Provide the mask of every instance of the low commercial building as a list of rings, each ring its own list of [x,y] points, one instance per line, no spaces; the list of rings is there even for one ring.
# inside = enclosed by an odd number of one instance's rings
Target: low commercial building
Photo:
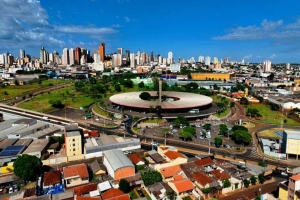
[[[20,138],[25,136],[31,134],[35,133],[41,130],[45,129],[49,127],[49,124],[44,122],[37,122],[37,123],[30,126],[28,126],[17,131],[13,132],[12,132],[6,136],[8,137],[6,138]]]
[[[110,150],[104,152],[103,164],[106,166],[108,174],[116,180],[120,180],[120,179],[128,177],[136,175],[135,174],[135,168],[134,166],[127,156],[125,156],[123,152],[119,150]]]
[[[24,154],[32,155],[37,157],[40,158],[44,155],[45,152],[47,152],[47,148],[48,148],[50,143],[49,143],[48,139],[36,139],[38,140],[34,140],[23,153]]]
[[[282,146],[282,152],[286,154],[287,156],[288,159],[289,157],[290,156],[295,157],[298,161],[298,159],[300,152],[300,131],[298,130],[285,130],[283,131]]]

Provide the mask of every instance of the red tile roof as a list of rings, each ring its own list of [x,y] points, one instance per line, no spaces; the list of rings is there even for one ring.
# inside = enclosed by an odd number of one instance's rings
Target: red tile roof
[[[85,178],[89,177],[88,170],[87,171],[87,166],[84,164],[77,164],[79,165],[67,166],[69,167],[64,167],[63,171],[64,173],[64,178],[74,177],[79,176],[81,178]]]
[[[211,178],[205,174],[200,172],[198,173],[192,174],[192,176],[197,182],[203,186],[204,186],[209,183],[212,183],[213,182],[212,178]]]
[[[115,197],[120,196],[124,194],[124,192],[119,189],[113,188],[110,189],[105,192],[101,194],[102,199],[105,200]]]
[[[136,153],[132,153],[134,154],[129,155],[129,158],[133,164],[136,164],[142,161],[143,162],[144,162],[143,158],[138,154]]]
[[[44,174],[44,184],[43,184],[44,186],[48,186],[60,183],[61,181],[61,172],[59,171],[51,171]]]
[[[104,200],[130,200],[130,198],[129,194],[125,194],[115,197],[114,197],[107,199]]]
[[[203,158],[205,159],[201,159],[194,162],[199,166],[203,166],[213,164],[213,160],[210,158]]]
[[[299,181],[300,179],[300,174],[298,174],[296,175],[292,176],[289,178],[295,181]]]
[[[78,196],[77,195],[76,200],[101,200],[101,198],[100,197],[96,197],[82,196]]]
[[[213,176],[219,180],[223,180],[231,178],[230,177],[230,176],[227,172],[218,170],[215,170],[210,172]]]
[[[163,177],[164,178],[168,178],[172,177],[176,175],[180,172],[182,171],[182,170],[179,165],[173,165],[173,166],[162,168],[159,170]]]
[[[94,191],[97,190],[97,184],[95,183],[91,183],[93,184],[84,185],[75,187],[74,190],[74,194],[78,195],[78,196],[89,193],[90,191]]]
[[[179,194],[180,193],[185,192],[191,190],[195,189],[194,188],[194,186],[192,182],[188,179],[184,179],[180,180],[177,180],[179,181],[175,180],[169,182],[173,183],[176,188]]]
[[[171,160],[172,160],[176,159],[180,157],[181,158],[186,158],[184,155],[176,151],[168,150],[170,151],[167,151],[164,153],[166,157],[167,157]]]

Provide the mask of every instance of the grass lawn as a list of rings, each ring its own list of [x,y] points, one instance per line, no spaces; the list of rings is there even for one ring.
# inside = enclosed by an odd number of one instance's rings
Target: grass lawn
[[[280,136],[274,132],[277,131],[282,132],[282,129],[278,128],[272,128],[274,129],[270,129],[262,131],[256,134],[260,137],[265,137],[269,138],[280,139]],[[284,129],[287,130],[289,129]]]
[[[221,118],[224,117],[229,114],[230,110],[227,106],[226,109],[222,112],[218,114],[214,114],[214,116]]]
[[[49,100],[61,100],[62,103],[67,105],[69,107],[78,108],[87,106],[96,101],[89,96],[85,94],[83,94],[79,92],[73,92],[74,86],[71,87],[69,87],[54,91],[49,94],[47,93],[40,95],[18,105],[18,107],[35,111],[47,113],[56,109],[49,104]]]
[[[263,120],[257,120],[254,118],[251,119],[256,121],[261,122],[273,124],[280,124],[283,122],[281,121],[285,119],[288,121],[283,125],[287,124],[285,125],[295,126],[299,126],[300,124],[299,122],[295,121],[292,119],[288,118],[284,115],[277,111],[274,111],[272,110],[267,106],[263,104],[258,104],[260,105],[248,105],[248,108],[256,108],[262,116],[263,118]]]
[[[149,119],[143,122],[146,123],[159,123],[163,121],[163,119],[159,119],[155,118],[153,119]]]
[[[5,98],[5,99],[17,97],[17,96],[21,97],[22,95],[22,94],[42,88],[49,87],[50,82],[53,86],[61,84],[70,83],[70,81],[58,80],[48,79],[50,80],[43,80],[40,86],[38,83],[36,83],[27,85],[11,86],[7,86],[3,88],[1,88],[0,97],[1,100]],[[7,93],[7,95],[4,94],[5,90]]]
[[[96,104],[95,104],[93,108],[96,113],[102,116],[106,117],[110,119],[110,117],[107,112],[106,112],[100,108],[98,103]]]
[[[129,193],[131,199],[137,199],[138,197],[134,190],[131,190]]]
[[[133,126],[133,131],[137,134],[141,133],[140,132],[140,128],[134,127]]]

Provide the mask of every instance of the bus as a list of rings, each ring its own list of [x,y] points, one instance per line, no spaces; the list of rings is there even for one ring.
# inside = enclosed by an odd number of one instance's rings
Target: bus
[[[199,113],[199,109],[193,109],[188,112],[190,113]]]

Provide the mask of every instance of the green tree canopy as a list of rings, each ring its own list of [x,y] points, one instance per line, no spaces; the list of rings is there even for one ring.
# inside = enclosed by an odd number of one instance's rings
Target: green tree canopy
[[[244,179],[243,182],[245,188],[248,188],[250,184],[250,181],[248,179]]]
[[[258,175],[258,180],[260,184],[262,184],[266,181],[265,178],[264,173],[262,173]]]
[[[144,82],[143,81],[139,83],[138,86],[140,88],[144,88],[145,86]]]
[[[257,109],[255,108],[248,108],[246,114],[247,116],[256,117],[261,117],[261,115]]]
[[[234,125],[232,128],[232,130],[233,132],[237,130],[241,130],[249,132],[248,131],[248,129],[244,126],[238,125]]]
[[[244,97],[243,96],[240,100],[240,104],[247,105],[249,104],[248,99]]]
[[[148,186],[158,182],[161,182],[162,180],[162,176],[160,172],[153,170],[147,170],[142,172],[141,171],[141,175],[145,186]]]
[[[220,124],[219,127],[219,133],[223,135],[227,135],[228,131],[228,128],[226,124]]]
[[[185,140],[189,139],[193,137],[193,134],[189,132],[188,132],[183,131],[179,133],[179,137],[183,138]]]
[[[52,107],[57,108],[63,108],[64,106],[61,101],[62,100],[56,100],[58,99],[54,100],[49,100],[48,103],[49,101],[49,105],[50,103]]]
[[[203,127],[203,129],[207,130],[206,131],[211,129],[211,124],[205,124]]]
[[[23,179],[25,181],[32,181],[36,179],[37,175],[41,173],[42,169],[42,163],[40,159],[35,156],[24,154],[23,155],[18,157],[13,164],[14,170],[14,174],[19,177]]]
[[[223,139],[220,137],[215,137],[214,140],[216,147],[220,147],[222,145]]]
[[[121,179],[119,183],[119,189],[125,193],[131,192],[130,191],[131,189],[130,184],[127,180],[123,179]]]
[[[151,97],[150,93],[146,92],[142,92],[139,96],[142,100],[147,100],[148,102],[151,98]]]
[[[231,183],[229,179],[225,179],[223,183],[223,188],[227,188],[231,186]]]
[[[251,176],[250,179],[251,185],[255,185],[257,181],[257,178],[255,176]]]
[[[122,91],[121,86],[118,84],[117,83],[114,87],[115,91],[120,92]]]
[[[251,142],[252,138],[252,137],[247,131],[237,130],[238,131],[233,131],[235,132],[231,135],[233,140],[236,142],[234,143],[247,145]]]
[[[196,129],[190,126],[187,126],[183,128],[184,133],[185,132],[188,132],[192,134],[193,136],[196,132]]]

